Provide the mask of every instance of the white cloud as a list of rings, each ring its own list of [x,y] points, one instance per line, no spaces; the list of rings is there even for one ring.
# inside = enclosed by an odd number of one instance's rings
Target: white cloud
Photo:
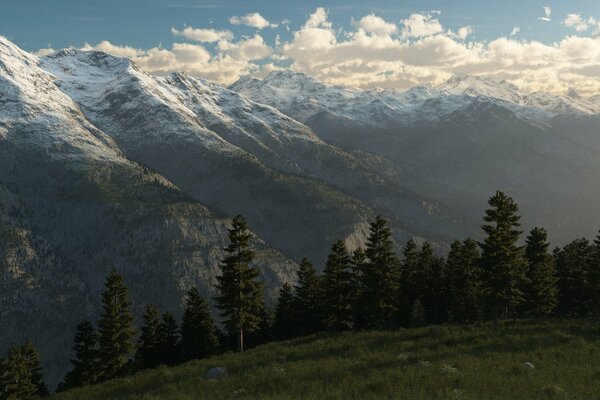
[[[47,47],[49,48],[44,48],[40,49],[33,53],[35,55],[41,57],[49,55],[55,52],[56,50],[51,47]]]
[[[362,18],[358,23],[360,28],[365,32],[371,34],[379,36],[388,36],[397,31],[397,27],[395,24],[386,22],[381,18],[373,14],[371,14]]]
[[[443,32],[443,28],[439,21],[429,15],[417,14],[411,14],[408,18],[401,21],[403,25],[402,36],[407,38],[414,37],[416,38],[429,36]]]
[[[511,37],[516,36],[519,32],[520,34],[521,28],[517,26],[516,26],[514,27],[513,27],[511,32],[510,35]]]
[[[573,28],[577,32],[583,32],[587,31],[591,28],[594,29],[594,35],[598,34],[600,30],[600,22],[591,16],[586,19],[582,18],[582,14],[568,14],[566,18],[563,20],[563,24],[567,27]]]
[[[552,9],[550,6],[545,6],[544,8],[543,6],[544,14],[544,15],[540,17],[538,17],[538,20],[549,22],[551,21]]]
[[[463,40],[465,39],[473,33],[473,30],[471,26],[466,26],[458,29],[457,36],[459,39]]]
[[[233,38],[233,34],[229,31],[225,30],[203,29],[199,29],[190,27],[187,27],[180,31],[174,28],[171,28],[171,31],[174,36],[181,36],[194,41],[205,43],[210,43],[217,42],[221,40],[229,40]]]
[[[510,36],[488,41],[466,40],[473,32],[468,25],[454,32],[442,26],[441,22],[429,15],[417,14],[410,15],[398,26],[375,15],[367,15],[353,23],[353,28],[343,34],[330,22],[325,8],[317,8],[314,13],[307,16],[305,24],[291,33],[288,40],[276,36],[273,44],[268,44],[260,34],[236,40],[226,31],[187,28],[174,34],[193,40],[197,43],[176,43],[168,49],[159,47],[144,50],[126,46],[118,46],[106,41],[84,47],[131,58],[148,72],[158,74],[181,71],[228,84],[246,74],[262,76],[269,71],[282,68],[282,61],[292,69],[310,74],[327,83],[365,87],[386,87],[403,89],[420,84],[437,84],[457,73],[472,74],[507,80],[519,86],[533,90],[563,92],[570,87],[578,87],[584,93],[600,93],[600,36],[584,37],[575,35],[578,21],[589,25],[586,33],[598,28],[596,20],[581,17],[562,22],[576,30],[574,34],[552,43],[544,43],[533,40],[518,40],[512,37],[519,33],[519,27],[514,27]],[[200,42],[209,42],[217,44],[207,48]]]
[[[230,17],[229,22],[234,25],[244,25],[255,28],[260,29],[269,28],[267,27],[275,28],[279,25],[271,23],[261,15],[257,12],[253,12],[255,13],[250,13],[243,16],[234,16]]]

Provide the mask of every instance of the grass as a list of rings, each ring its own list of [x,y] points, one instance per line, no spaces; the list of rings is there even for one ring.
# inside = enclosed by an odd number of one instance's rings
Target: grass
[[[226,354],[172,368],[163,367],[126,378],[75,390],[55,396],[55,400],[106,399],[116,400],[267,399],[526,399],[600,399],[600,330],[597,323],[587,320],[550,320],[546,321],[507,321],[494,328],[490,323],[465,326],[440,326],[390,331],[324,334],[261,346],[241,354]],[[203,377],[208,369],[216,366],[226,367],[228,372],[224,378],[209,381]],[[535,369],[523,368],[525,362],[534,363]]]

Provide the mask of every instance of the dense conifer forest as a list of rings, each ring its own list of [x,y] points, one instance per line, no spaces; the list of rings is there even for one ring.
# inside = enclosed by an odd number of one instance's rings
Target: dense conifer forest
[[[102,302],[102,312],[95,325],[83,319],[73,334],[73,351],[72,368],[58,387],[60,391],[121,377],[161,365],[174,365],[228,351],[242,352],[247,348],[268,342],[295,338],[323,331],[390,330],[434,324],[465,323],[546,317],[573,317],[596,316],[600,303],[600,234],[592,243],[585,238],[577,239],[561,248],[550,249],[546,230],[538,226],[526,234],[520,229],[518,206],[510,197],[499,191],[491,198],[483,219],[483,240],[479,242],[469,238],[452,243],[445,258],[436,255],[429,243],[406,242],[401,254],[396,254],[391,231],[385,219],[379,216],[370,224],[370,234],[365,246],[350,252],[342,240],[334,242],[321,275],[307,258],[300,262],[295,285],[284,284],[281,288],[277,305],[270,311],[265,304],[259,271],[253,267],[254,253],[250,245],[250,234],[244,217],[234,217],[229,233],[230,242],[217,279],[215,299],[205,299],[195,287],[187,293],[182,320],[178,322],[171,312],[148,304],[140,327],[135,327],[126,282],[114,270],[106,279]],[[0,400],[30,399],[47,396],[49,392],[43,380],[39,357],[30,342],[10,350],[0,362]],[[212,316],[208,305],[213,300],[220,314]]]

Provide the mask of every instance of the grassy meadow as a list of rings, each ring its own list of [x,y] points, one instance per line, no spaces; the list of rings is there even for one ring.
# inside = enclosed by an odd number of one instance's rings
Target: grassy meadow
[[[271,343],[249,350],[243,354],[225,354],[171,368],[165,367],[138,373],[129,377],[54,395],[54,400],[164,400],[233,399],[510,399],[600,399],[600,324],[589,320],[543,320],[539,321],[505,321],[495,327],[489,323],[459,326],[448,325],[385,331],[322,334],[284,342]],[[205,379],[204,375],[210,367],[227,367],[228,373],[220,379]],[[525,362],[531,362],[536,368],[524,367]]]

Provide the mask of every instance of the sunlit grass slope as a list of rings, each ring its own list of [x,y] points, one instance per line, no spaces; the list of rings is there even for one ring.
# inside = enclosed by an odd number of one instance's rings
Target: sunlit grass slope
[[[600,399],[600,326],[592,321],[512,321],[501,323],[495,328],[490,324],[463,326],[437,326],[393,331],[325,334],[265,345],[240,354],[227,354],[171,368],[163,367],[156,370],[142,372],[130,377],[76,390],[56,396],[57,400],[133,399],[156,400],[239,399],[536,399]],[[228,372],[222,379],[212,380],[204,378],[206,371],[215,366],[225,367]],[[534,368],[524,366],[525,362],[533,363]]]

